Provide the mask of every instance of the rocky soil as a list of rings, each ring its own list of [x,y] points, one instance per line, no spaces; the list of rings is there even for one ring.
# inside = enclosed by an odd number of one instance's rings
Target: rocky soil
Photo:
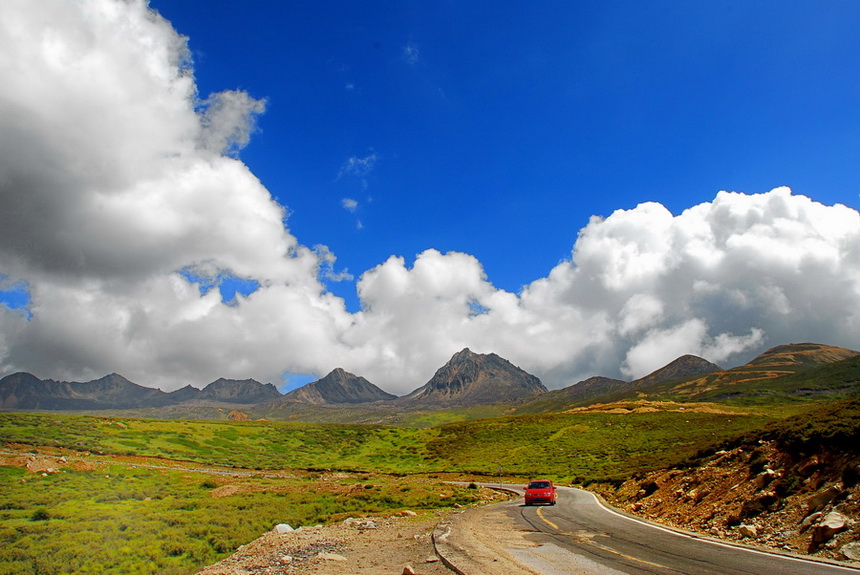
[[[426,575],[448,575],[452,573],[435,554],[432,541],[432,530],[442,517],[434,514],[417,516],[405,514],[399,517],[350,519],[335,525],[307,527],[281,533],[276,529],[265,534],[249,544],[241,547],[230,557],[200,571],[198,575],[230,575],[345,574],[395,574],[412,573]]]
[[[772,441],[718,452],[699,467],[659,471],[626,481],[619,488],[609,485],[591,486],[614,505],[630,513],[661,523],[718,538],[826,559],[860,563],[860,468],[855,454],[823,452],[806,456],[794,456],[778,449]]]
[[[436,554],[431,536],[436,526],[455,510],[417,513],[407,510],[392,516],[376,516],[350,517],[336,524],[293,528],[287,525],[277,526],[254,541],[241,547],[231,556],[198,572],[199,575],[292,575],[296,574],[323,575],[451,575],[452,571],[447,568]],[[481,506],[506,499],[508,495],[494,490],[481,488]]]

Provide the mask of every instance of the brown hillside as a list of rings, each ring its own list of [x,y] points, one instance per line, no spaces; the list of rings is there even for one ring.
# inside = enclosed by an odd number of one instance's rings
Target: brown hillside
[[[766,366],[770,367],[787,366],[793,367],[831,363],[857,356],[860,352],[844,348],[812,343],[799,343],[777,346],[768,350],[749,362],[746,366]]]
[[[809,343],[802,343],[777,346],[761,354],[745,365],[723,371],[717,372],[683,382],[672,388],[672,392],[684,396],[691,397],[723,388],[727,389],[738,384],[775,379],[787,375],[795,374],[802,370],[837,362],[860,356],[860,352],[838,347]]]

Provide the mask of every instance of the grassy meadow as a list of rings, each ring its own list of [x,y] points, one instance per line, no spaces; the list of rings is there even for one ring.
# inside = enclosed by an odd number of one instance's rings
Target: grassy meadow
[[[0,438],[5,449],[0,459],[0,573],[190,573],[225,556],[281,522],[299,526],[340,520],[351,514],[383,514],[407,508],[429,512],[477,500],[476,490],[444,483],[445,479],[501,478],[518,482],[539,474],[566,483],[624,479],[641,471],[678,465],[722,442],[760,430],[777,416],[773,413],[737,409],[690,409],[671,404],[662,409],[644,409],[634,403],[612,409],[459,421],[428,427],[404,427],[263,421],[182,421],[29,413],[0,413]],[[21,466],[26,454],[65,456],[58,473],[32,473]]]
[[[67,469],[42,476],[20,468],[0,467],[0,482],[3,486],[0,507],[0,574],[64,573],[142,573],[187,574],[216,561],[282,522],[295,526],[320,524],[354,515],[379,514],[403,509],[434,510],[457,504],[467,505],[479,499],[475,490],[420,478],[405,479],[375,474],[340,475],[333,477],[311,474],[282,477],[236,477],[167,469],[151,469],[125,464],[100,464],[86,470]]]

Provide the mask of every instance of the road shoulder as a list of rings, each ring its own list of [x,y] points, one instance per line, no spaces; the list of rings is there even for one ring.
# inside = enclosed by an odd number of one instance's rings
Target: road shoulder
[[[496,575],[503,573],[510,575],[537,575],[537,572],[525,567],[514,558],[511,552],[538,546],[525,538],[526,533],[512,524],[507,508],[518,503],[509,501],[484,507],[473,508],[452,515],[439,523],[434,530],[433,537],[436,552],[450,569],[461,575]]]

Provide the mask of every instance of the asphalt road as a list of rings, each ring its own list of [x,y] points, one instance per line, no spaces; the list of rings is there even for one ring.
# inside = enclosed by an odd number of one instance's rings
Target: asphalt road
[[[543,575],[600,573],[605,574],[745,574],[812,575],[859,574],[859,569],[756,550],[692,536],[644,522],[616,512],[602,505],[593,494],[579,489],[559,488],[559,500],[556,506],[526,507],[520,498],[503,505],[504,511],[518,529],[532,532],[525,536],[534,545],[526,548],[506,549],[523,565]]]

